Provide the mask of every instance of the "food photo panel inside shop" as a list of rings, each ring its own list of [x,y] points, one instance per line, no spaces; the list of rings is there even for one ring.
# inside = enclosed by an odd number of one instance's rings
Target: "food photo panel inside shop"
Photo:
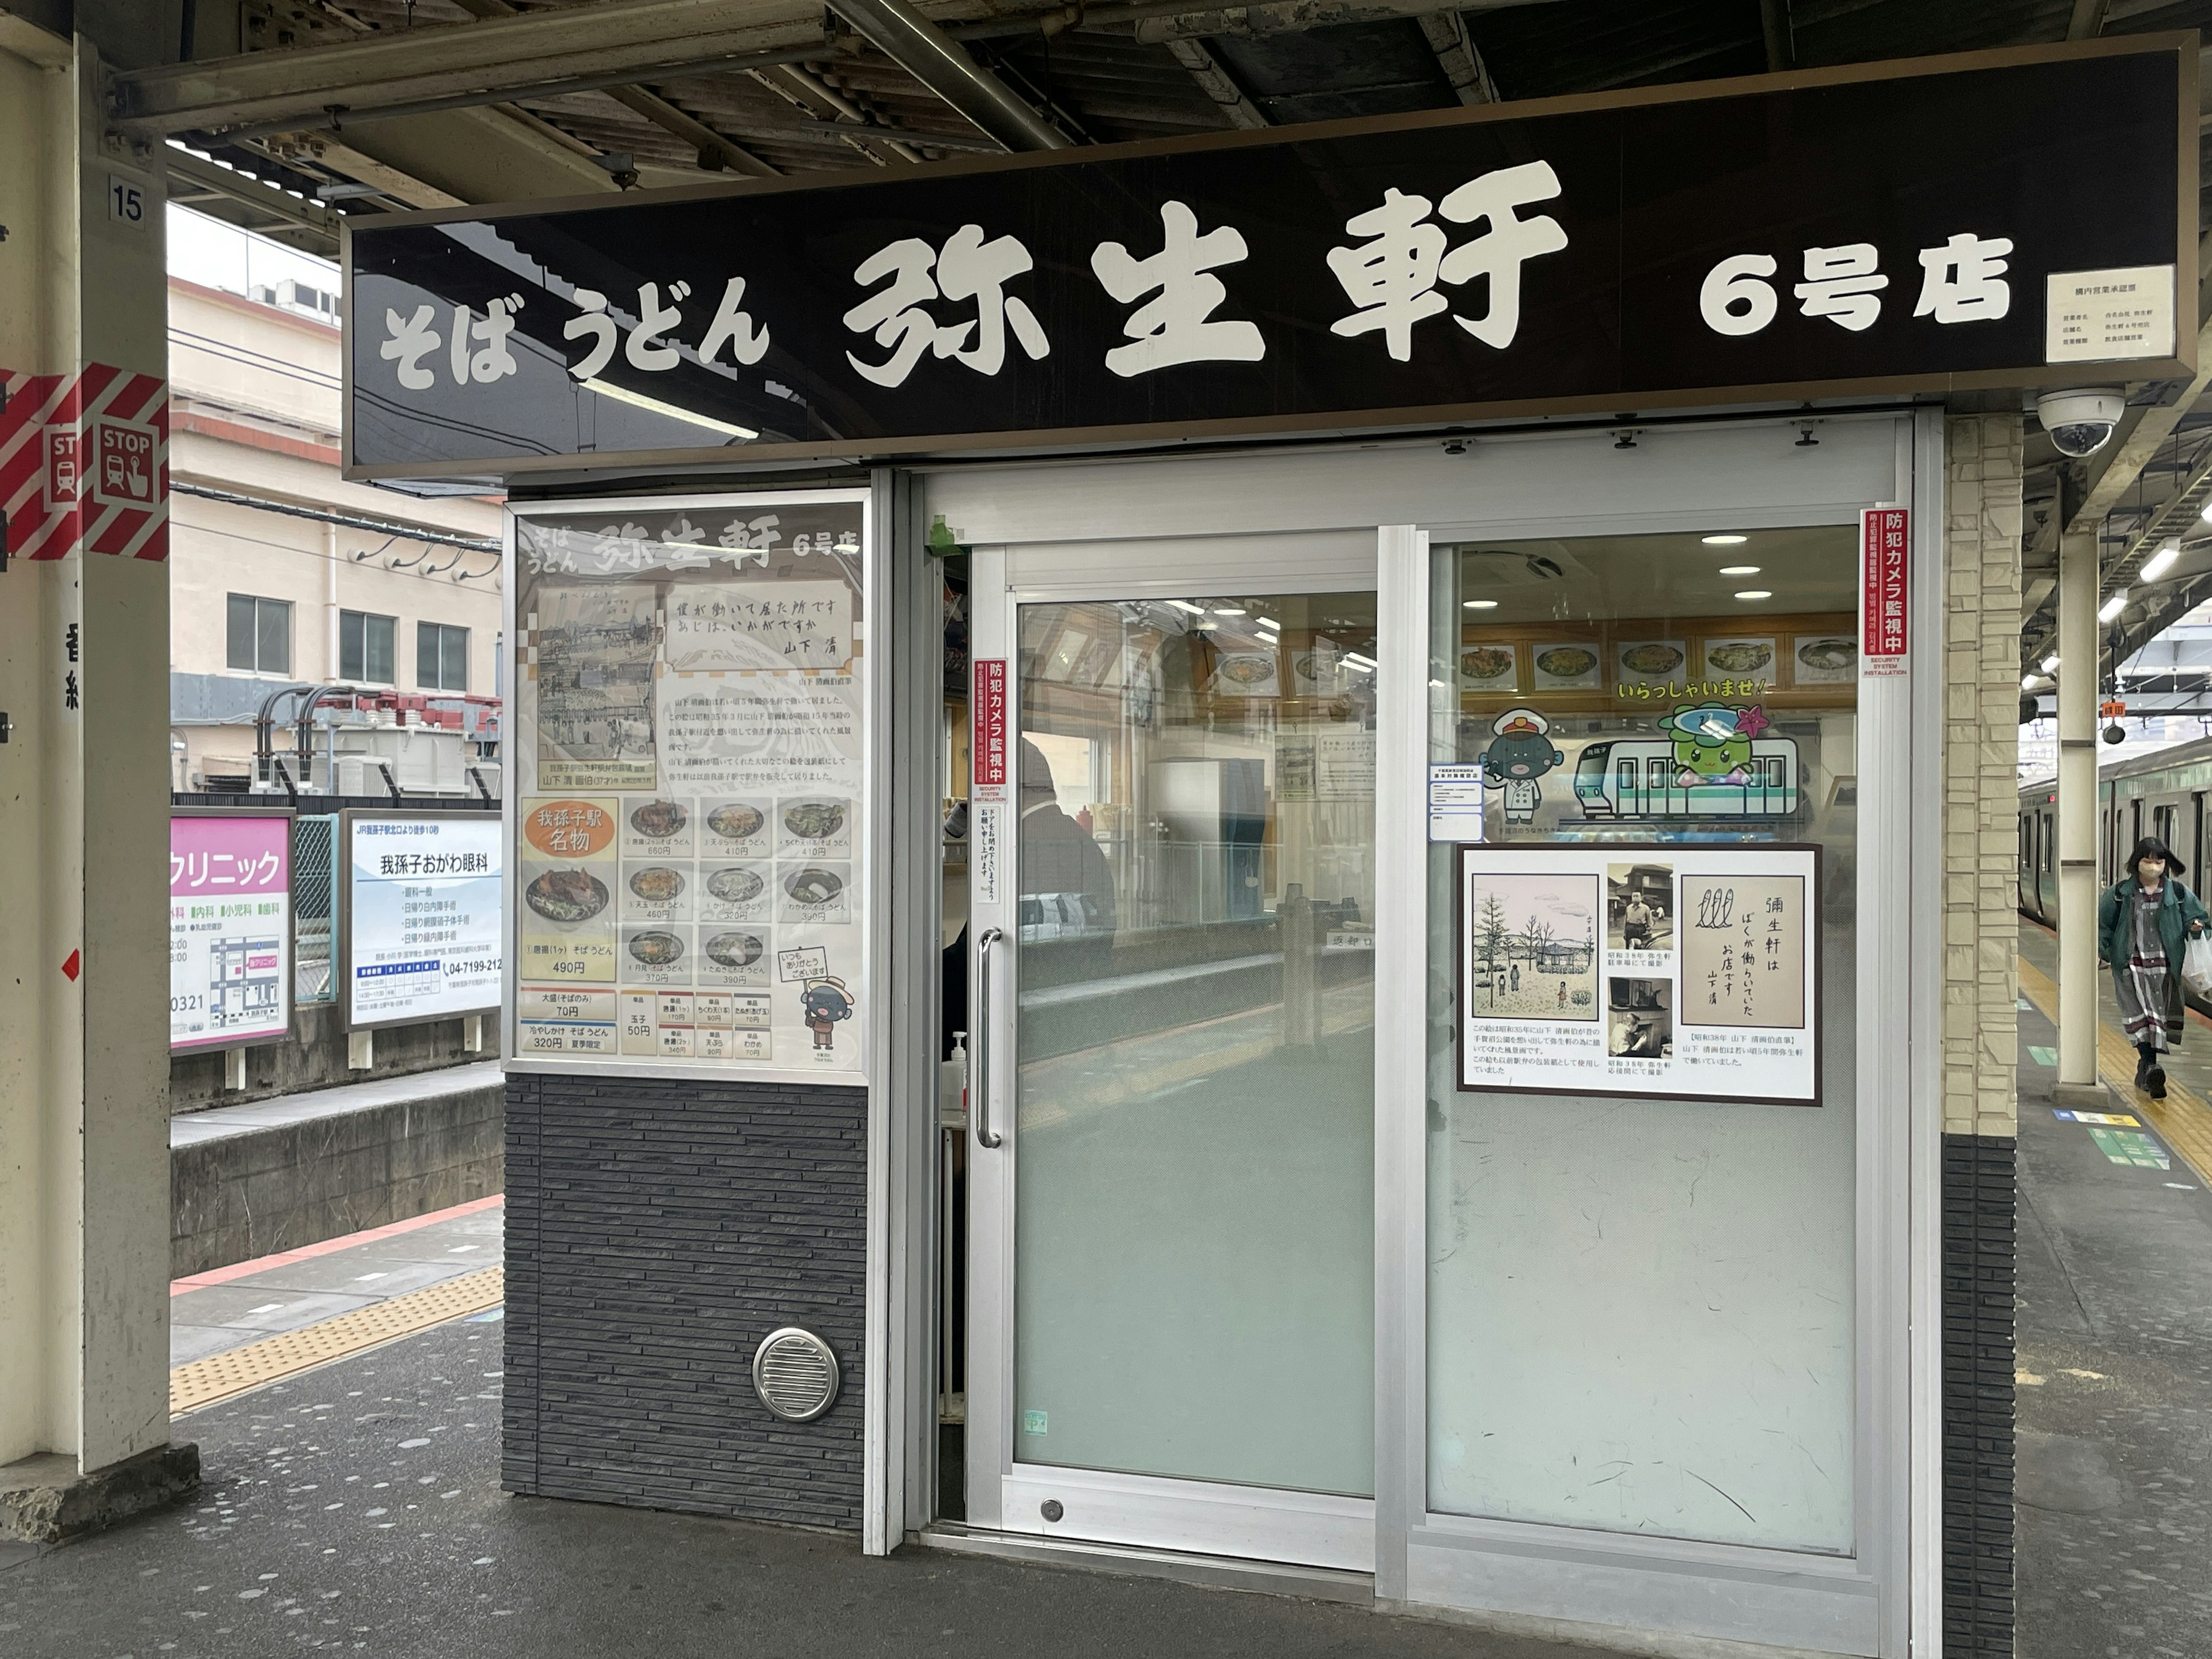
[[[515,1051],[525,1057],[605,1057],[750,1070],[856,1071],[860,1062],[851,1021],[866,995],[860,827],[865,809],[864,708],[866,667],[862,501],[793,503],[658,503],[623,511],[519,514],[516,615],[526,655],[516,718],[527,775],[519,809]]]

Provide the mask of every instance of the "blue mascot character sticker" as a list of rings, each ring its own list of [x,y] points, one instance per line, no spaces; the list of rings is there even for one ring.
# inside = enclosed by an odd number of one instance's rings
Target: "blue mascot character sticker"
[[[1510,824],[1532,823],[1542,799],[1537,781],[1566,759],[1548,737],[1548,720],[1526,707],[1508,709],[1492,724],[1493,740],[1478,757],[1487,783],[1502,790],[1505,821]]]
[[[1656,724],[1669,734],[1679,772],[1678,783],[1685,787],[1705,782],[1742,786],[1748,781],[1745,768],[1753,757],[1754,738],[1771,723],[1758,705],[1739,707],[1711,702],[1678,707]]]
[[[832,1049],[835,1027],[838,1023],[852,1017],[854,1008],[853,998],[841,978],[824,976],[805,981],[801,999],[805,1021],[813,1034],[817,1052]]]

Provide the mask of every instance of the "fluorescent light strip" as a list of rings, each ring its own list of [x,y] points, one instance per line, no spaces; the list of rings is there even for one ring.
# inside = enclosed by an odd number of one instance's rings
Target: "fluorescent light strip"
[[[759,432],[687,410],[596,378],[585,380],[583,386],[599,394],[657,414],[735,437],[750,440],[758,438]]]

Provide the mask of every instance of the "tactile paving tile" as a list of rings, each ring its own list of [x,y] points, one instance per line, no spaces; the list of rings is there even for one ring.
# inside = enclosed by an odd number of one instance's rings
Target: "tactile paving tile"
[[[380,1302],[299,1329],[283,1333],[172,1369],[171,1409],[173,1417],[450,1320],[499,1305],[503,1298],[503,1269],[495,1267]]]
[[[2201,1182],[2212,1186],[2212,1107],[2169,1075],[2166,1099],[2160,1101],[2133,1087],[2138,1055],[2124,1034],[2100,1020],[2098,1026],[2099,1072],[2125,1108],[2148,1120],[2170,1147],[2194,1170]],[[2021,988],[2048,1019],[2057,1022],[2057,988],[2047,976],[2023,959],[2018,963]]]

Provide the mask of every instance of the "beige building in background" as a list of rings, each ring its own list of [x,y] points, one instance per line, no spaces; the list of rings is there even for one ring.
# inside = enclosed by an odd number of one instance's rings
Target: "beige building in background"
[[[254,716],[268,693],[295,684],[347,684],[399,706],[342,716],[337,747],[386,759],[409,793],[474,793],[462,769],[496,755],[496,703],[503,687],[500,503],[467,495],[425,501],[340,479],[341,341],[335,295],[289,279],[244,296],[171,276],[169,285],[172,509],[171,577],[173,787],[187,791],[245,789],[254,774]],[[275,749],[289,757],[295,704],[288,698],[276,708]],[[359,767],[341,771],[340,785],[362,786]],[[443,728],[426,734],[421,698]],[[478,765],[495,793],[496,769]]]

